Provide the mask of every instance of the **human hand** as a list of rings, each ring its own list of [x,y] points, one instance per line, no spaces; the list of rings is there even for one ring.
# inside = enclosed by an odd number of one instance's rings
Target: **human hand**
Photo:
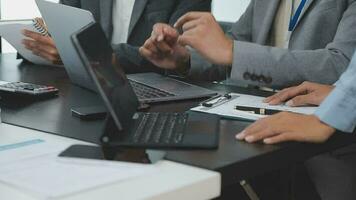
[[[183,46],[177,43],[179,34],[174,28],[167,24],[157,23],[153,28],[151,36],[139,50],[140,54],[148,60],[157,66],[161,68],[168,69],[176,69],[187,68],[190,57],[189,53],[185,46]]]
[[[298,86],[287,88],[279,92],[274,95],[269,97],[264,100],[265,103],[269,103],[271,105],[277,105],[286,102],[286,105],[291,106],[295,106],[316,105],[320,105],[324,99],[328,96],[335,86],[324,85],[315,83],[308,82],[304,82],[304,83]]]
[[[24,36],[28,37],[22,41],[26,49],[30,50],[33,54],[41,57],[53,63],[54,64],[62,64],[62,62],[59,54],[54,41],[53,40],[50,36],[43,36],[42,34],[28,30],[23,30],[22,32]]]
[[[175,24],[175,28],[183,30],[183,34],[178,38],[178,43],[184,46],[188,45],[194,49],[198,52],[204,57],[211,62],[215,64],[222,65],[232,65],[233,59],[233,41],[227,37],[222,29],[211,13],[205,12],[190,12],[180,18]]]
[[[240,140],[244,140],[250,143],[261,141],[267,144],[273,144],[290,141],[304,142],[317,143],[322,143],[328,140],[334,133],[335,129],[325,124],[319,120],[316,116],[312,115],[304,115],[284,112],[265,118],[261,119],[257,121],[251,125],[242,132],[236,135],[236,139]]]

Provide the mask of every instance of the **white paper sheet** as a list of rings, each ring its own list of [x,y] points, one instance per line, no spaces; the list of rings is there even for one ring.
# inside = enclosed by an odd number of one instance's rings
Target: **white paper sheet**
[[[7,21],[5,22],[0,21],[0,36],[2,37],[10,43],[18,52],[20,54],[26,59],[31,62],[35,64],[44,65],[53,65],[50,62],[40,57],[35,55],[30,51],[26,49],[22,43],[22,41],[25,37],[22,35],[21,31],[24,29],[35,31],[32,20],[23,20],[25,21],[11,22],[11,23]]]
[[[24,159],[27,159],[45,155],[53,153],[59,153],[69,146],[58,143],[52,142],[48,142],[44,140],[36,138],[27,138],[25,139],[21,139],[13,141],[10,143],[5,143],[0,141],[0,167],[6,164],[13,162],[19,162]]]
[[[235,93],[231,93],[232,99],[228,101],[221,103],[209,108],[209,107],[200,106],[190,109],[193,111],[209,113],[213,114],[217,114],[223,117],[237,119],[245,119],[254,121],[267,116],[263,115],[253,114],[243,111],[239,111],[234,108],[237,106],[243,106],[260,108],[285,111],[303,114],[313,114],[317,107],[291,107],[284,105],[272,106],[266,103],[263,103],[264,97],[240,94]]]
[[[26,192],[28,194],[40,199],[55,199],[91,189],[100,187],[126,180],[130,178],[150,173],[154,173],[157,168],[153,165],[138,164],[112,161],[90,160],[88,159],[60,158],[57,155],[69,146],[61,143],[49,142],[45,140],[34,138],[27,138],[9,143],[0,142],[0,182]]]

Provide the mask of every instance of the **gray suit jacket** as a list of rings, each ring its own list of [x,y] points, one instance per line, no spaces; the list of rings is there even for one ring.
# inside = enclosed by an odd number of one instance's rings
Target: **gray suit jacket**
[[[124,66],[127,73],[148,72],[148,71],[163,72],[161,70],[145,60],[139,55],[138,48],[143,45],[146,40],[150,37],[152,31],[153,25],[159,22],[172,24],[173,25],[179,17],[190,11],[210,11],[211,7],[211,0],[136,0],[130,24],[129,30],[128,43],[115,46],[114,49],[116,52],[122,65]],[[113,0],[60,0],[60,3],[88,10],[92,12],[96,21],[100,23],[108,38],[111,39],[113,29],[112,10]]]
[[[295,85],[307,80],[327,84],[332,84],[337,81],[340,76],[346,69],[351,59],[356,46],[356,5],[355,0],[309,0],[303,13],[295,29],[292,34],[288,50],[284,49],[267,46],[269,42],[271,28],[280,2],[280,0],[252,0],[246,11],[239,21],[233,25],[232,29],[229,35],[235,40],[234,45],[234,58],[231,70],[231,77],[233,81],[251,85],[267,86],[277,88]],[[191,78],[197,79],[205,76],[209,80],[220,80],[226,77],[225,67],[215,66],[207,62],[195,52],[192,52],[191,69],[190,74]]]

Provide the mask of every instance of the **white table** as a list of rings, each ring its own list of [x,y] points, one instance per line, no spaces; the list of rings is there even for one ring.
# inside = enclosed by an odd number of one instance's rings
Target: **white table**
[[[210,199],[220,196],[221,178],[219,173],[168,161],[161,161],[155,164],[159,167],[160,174],[156,174],[141,176],[117,183],[106,187],[102,187],[89,191],[63,198],[67,200],[76,200],[83,199],[87,200],[96,199],[103,199],[107,200],[112,199],[174,199],[180,200],[183,199],[187,200],[206,199]],[[84,142],[28,129],[13,126],[2,123],[0,126],[0,139],[1,143],[10,143],[14,141],[36,137],[48,141],[53,141],[62,143],[69,146],[75,144],[89,144]],[[0,182],[0,199],[9,200],[31,200],[35,198],[23,192],[9,186]]]

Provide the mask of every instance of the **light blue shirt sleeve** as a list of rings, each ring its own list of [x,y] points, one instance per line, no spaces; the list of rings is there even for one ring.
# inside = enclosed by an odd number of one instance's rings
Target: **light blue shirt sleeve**
[[[317,110],[315,114],[320,120],[336,129],[346,132],[354,132],[356,125],[356,54],[355,54],[346,72],[340,77],[339,81],[335,84],[336,87],[320,106]]]

